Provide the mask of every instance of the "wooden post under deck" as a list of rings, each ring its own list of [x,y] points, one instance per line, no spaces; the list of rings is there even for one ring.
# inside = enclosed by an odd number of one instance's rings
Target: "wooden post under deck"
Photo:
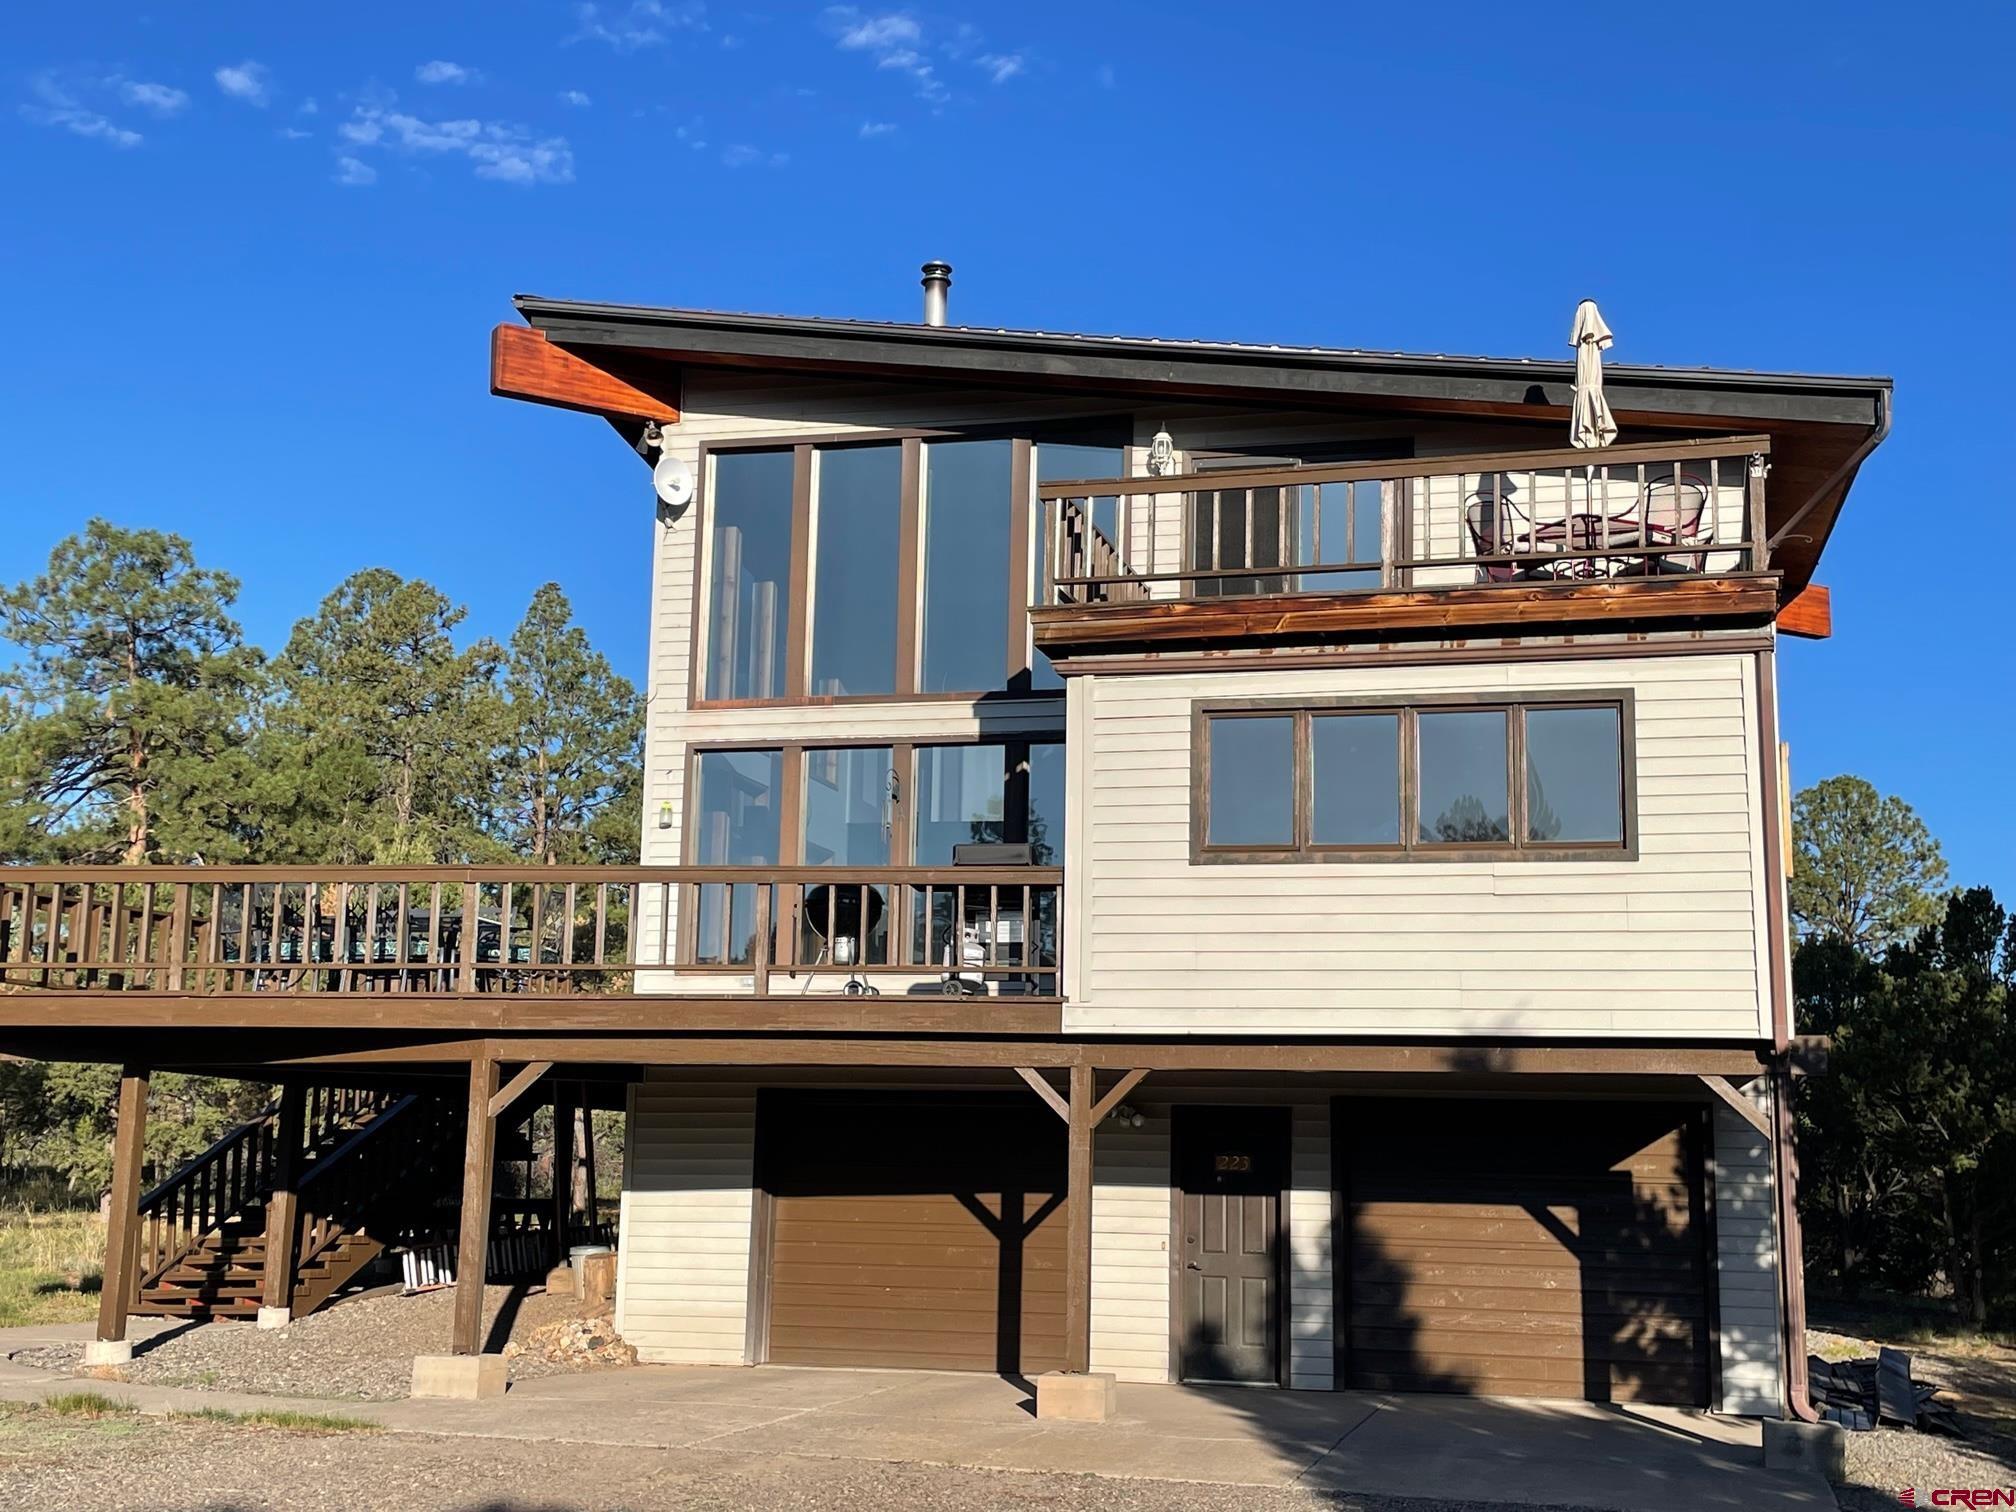
[[[572,1099],[564,1080],[555,1079],[552,1119],[552,1223],[555,1247],[553,1263],[557,1266],[567,1262],[572,1215],[575,1117]]]
[[[1093,1149],[1094,1069],[1083,1064],[1070,1067],[1066,1209],[1065,1372],[1082,1374],[1089,1371]]]
[[[97,1332],[98,1341],[119,1341],[125,1339],[128,1316],[138,1294],[139,1204],[150,1073],[144,1066],[122,1066],[118,1095],[109,1221]]]
[[[263,1308],[283,1310],[291,1308],[299,1219],[296,1190],[303,1149],[303,1117],[306,1088],[297,1082],[283,1083],[278,1104],[273,1189],[267,1205],[263,1281]]]
[[[495,1126],[489,1105],[499,1088],[499,1068],[496,1060],[487,1056],[470,1062],[467,1127],[451,1353],[455,1355],[481,1354],[482,1313],[494,1176]]]

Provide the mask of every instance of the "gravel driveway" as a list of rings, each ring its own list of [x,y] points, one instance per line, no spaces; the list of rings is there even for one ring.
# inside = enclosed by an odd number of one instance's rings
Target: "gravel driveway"
[[[990,1512],[1009,1506],[1091,1512],[1120,1508],[1181,1512],[1484,1512],[1484,1504],[1326,1495],[1318,1492],[960,1469],[941,1466],[800,1457],[349,1433],[322,1435],[159,1418],[78,1421],[30,1411],[0,1412],[0,1505],[46,1512],[324,1512],[331,1507],[446,1512],[586,1512],[590,1509],[781,1509],[870,1509],[879,1512]]]
[[[446,1289],[410,1296],[390,1292],[353,1299],[277,1330],[262,1331],[245,1322],[218,1322],[172,1330],[142,1347],[118,1377],[143,1384],[358,1400],[402,1400],[409,1392],[414,1355],[448,1352],[454,1293]],[[493,1328],[501,1310],[516,1303],[509,1337],[520,1342],[544,1324],[581,1315],[576,1299],[498,1286],[485,1289],[485,1328]],[[18,1363],[65,1372],[79,1367],[83,1345],[79,1343],[25,1349],[8,1356]],[[509,1360],[513,1380],[564,1372],[573,1367],[526,1353]]]

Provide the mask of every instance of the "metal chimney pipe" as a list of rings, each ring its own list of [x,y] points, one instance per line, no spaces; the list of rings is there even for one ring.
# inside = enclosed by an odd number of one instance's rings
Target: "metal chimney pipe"
[[[922,265],[922,286],[924,290],[924,323],[928,326],[943,326],[947,323],[948,299],[952,271],[951,264],[941,261],[930,261]]]

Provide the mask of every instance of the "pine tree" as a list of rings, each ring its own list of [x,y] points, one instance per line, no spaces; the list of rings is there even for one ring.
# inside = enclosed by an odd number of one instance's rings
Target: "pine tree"
[[[261,661],[229,614],[239,586],[230,575],[196,566],[188,541],[159,531],[124,529],[94,518],[82,533],[57,544],[45,573],[0,594],[0,634],[22,652],[17,663],[0,673],[0,853],[100,863],[238,857],[247,789],[244,749],[261,680]]]
[[[515,854],[543,864],[634,861],[637,853],[644,707],[633,685],[612,669],[572,618],[570,603],[556,583],[540,587],[509,644],[502,684],[508,702],[504,738],[497,763],[492,833]]]

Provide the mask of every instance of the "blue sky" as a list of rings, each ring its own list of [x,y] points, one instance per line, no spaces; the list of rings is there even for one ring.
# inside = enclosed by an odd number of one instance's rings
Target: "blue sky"
[[[0,32],[0,272],[11,292],[0,384],[0,582],[19,580],[92,513],[188,534],[203,560],[240,575],[247,631],[269,647],[346,572],[375,563],[429,578],[469,605],[474,629],[504,635],[540,581],[559,579],[600,646],[642,675],[650,498],[643,473],[600,422],[487,397],[486,335],[516,293],[911,320],[921,259],[955,262],[954,319],[976,324],[1561,357],[1575,300],[1595,296],[1618,334],[1614,360],[1894,375],[1898,429],[1864,472],[1820,574],[1835,589],[1836,638],[1787,652],[1781,686],[1797,782],[1854,770],[1917,804],[1944,842],[1956,876],[2016,894],[2012,680],[2002,609],[2016,568],[2005,366],[2016,343],[2016,112],[2004,73],[2016,25],[1991,6],[1691,6],[1684,15],[1634,6],[1026,4],[903,9],[563,1],[10,7]]]

